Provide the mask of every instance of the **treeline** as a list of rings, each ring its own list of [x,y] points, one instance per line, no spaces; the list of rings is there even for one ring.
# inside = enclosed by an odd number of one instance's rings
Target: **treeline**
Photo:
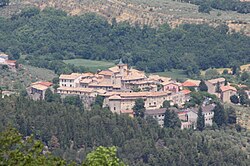
[[[238,33],[228,34],[229,29],[226,25],[222,25],[216,28],[213,28],[207,25],[196,25],[184,24],[172,30],[169,25],[165,24],[156,29],[146,26],[142,27],[129,25],[127,22],[117,23],[114,19],[111,25],[104,19],[93,14],[88,14],[81,16],[68,16],[65,12],[48,8],[42,11],[35,8],[23,10],[19,15],[14,16],[10,19],[0,18],[0,50],[9,53],[14,59],[18,59],[21,54],[28,54],[27,59],[31,64],[46,68],[50,61],[77,58],[81,58],[101,60],[115,60],[122,58],[126,63],[148,72],[158,72],[175,68],[185,70],[190,74],[199,72],[199,69],[206,69],[212,67],[229,67],[235,64],[241,64],[250,62],[249,52],[250,42],[249,37],[242,35]]]
[[[181,0],[181,2],[185,2],[194,4],[198,5],[202,8],[207,9],[212,8],[227,11],[238,11],[236,12],[245,14],[250,13],[250,2],[242,2],[239,0]],[[205,11],[207,11],[206,9]]]
[[[229,129],[225,130],[223,129],[205,130],[201,132],[189,130],[183,130],[168,128],[160,128],[154,119],[149,118],[145,120],[140,118],[133,118],[123,115],[112,114],[109,110],[101,109],[98,104],[94,105],[92,111],[84,111],[75,106],[68,104],[61,104],[52,102],[38,101],[33,101],[19,97],[11,97],[9,98],[0,99],[0,131],[3,131],[5,127],[11,125],[19,130],[24,136],[33,134],[36,139],[40,140],[47,145],[49,149],[54,155],[62,156],[67,160],[74,160],[80,163],[93,148],[101,145],[108,147],[113,145],[118,147],[118,157],[122,159],[126,164],[133,165],[182,165],[184,162],[187,165],[208,165],[215,163],[218,165],[247,165],[250,161],[247,155],[250,151],[248,142],[249,132],[238,132]]]

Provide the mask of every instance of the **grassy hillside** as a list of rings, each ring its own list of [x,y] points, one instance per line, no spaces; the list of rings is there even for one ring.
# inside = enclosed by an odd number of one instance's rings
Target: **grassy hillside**
[[[72,59],[68,60],[64,60],[65,63],[70,64],[74,64],[76,66],[82,66],[88,69],[92,72],[96,72],[99,69],[104,70],[115,65],[116,64],[112,62],[102,61],[93,60],[83,59]]]
[[[172,79],[176,79],[184,81],[184,80],[188,79],[188,75],[186,74],[184,70],[172,69],[171,71],[167,71],[163,72],[151,73],[154,74],[166,77],[171,77]]]
[[[1,68],[0,73],[1,77],[0,78],[0,87],[3,87],[3,89],[10,90],[18,91],[22,89],[24,89],[33,82],[37,81],[42,80],[52,81],[53,78],[57,76],[53,71],[46,69],[42,68],[38,68],[30,66],[23,66],[23,67],[17,70],[17,72],[7,71],[9,70],[2,70]]]

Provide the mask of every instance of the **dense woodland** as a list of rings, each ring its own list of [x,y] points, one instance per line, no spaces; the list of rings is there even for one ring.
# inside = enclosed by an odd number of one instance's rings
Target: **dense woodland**
[[[98,102],[93,105],[92,111],[85,111],[76,106],[70,105],[70,102],[60,103],[41,101],[33,101],[20,97],[13,97],[9,98],[0,99],[0,131],[3,131],[7,126],[11,125],[19,130],[24,136],[33,134],[35,138],[45,143],[53,154],[60,156],[67,160],[73,160],[79,163],[84,160],[85,156],[94,148],[100,146],[118,146],[118,157],[122,159],[126,164],[133,165],[182,165],[184,162],[187,165],[207,165],[215,163],[218,165],[247,165],[250,161],[247,155],[250,151],[249,146],[249,132],[241,131],[233,129],[227,129],[222,126],[221,128],[215,127],[203,131],[181,130],[174,128],[160,128],[153,119],[143,119],[139,117],[132,119],[129,116],[113,114],[108,110],[104,109],[100,109]]]
[[[93,14],[88,14],[81,16],[69,16],[63,11],[51,9],[47,9],[40,11],[35,8],[25,10],[9,19],[0,18],[0,50],[5,52],[11,54],[13,59],[18,59],[20,54],[27,55],[26,59],[30,64],[41,67],[57,70],[57,73],[68,72],[69,69],[60,68],[63,59],[80,58],[103,60],[116,60],[120,58],[131,65],[148,72],[155,72],[167,70],[174,68],[186,70],[189,73],[198,73],[200,69],[206,69],[210,67],[229,67],[235,64],[250,63],[249,51],[250,43],[249,37],[242,35],[238,33],[228,34],[229,28],[224,25],[214,28],[207,25],[196,25],[184,24],[172,30],[166,23],[157,29],[151,28],[147,26],[141,27],[136,25],[132,26],[125,22],[117,23],[114,19],[110,25],[105,19]]]
[[[204,12],[209,12],[212,8],[227,11],[229,10],[233,11],[237,11],[239,13],[250,13],[250,2],[242,2],[239,0],[181,0],[181,2],[185,2],[194,4],[199,5],[199,11]]]

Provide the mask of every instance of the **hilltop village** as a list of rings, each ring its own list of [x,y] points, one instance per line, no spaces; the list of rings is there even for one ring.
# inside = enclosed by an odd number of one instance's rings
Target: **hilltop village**
[[[37,82],[32,84],[27,90],[31,98],[35,100],[40,100],[45,98],[45,93],[47,89],[50,89],[61,96],[61,98],[65,98],[67,96],[79,96],[83,102],[86,109],[90,109],[91,105],[95,100],[99,96],[103,98],[103,107],[109,108],[113,113],[122,114],[126,114],[134,118],[135,114],[133,107],[135,106],[136,100],[143,98],[145,110],[145,117],[150,116],[154,118],[158,121],[159,125],[163,127],[164,121],[164,116],[167,108],[164,108],[164,102],[168,100],[170,109],[177,113],[179,118],[181,121],[181,128],[196,128],[196,124],[198,115],[198,107],[184,108],[184,104],[190,100],[190,93],[193,91],[198,91],[200,87],[201,81],[197,80],[187,80],[182,83],[176,81],[170,78],[151,74],[148,75],[143,72],[128,66],[121,61],[117,65],[106,70],[99,71],[96,73],[80,73],[62,74],[59,78],[59,86],[57,89],[53,89],[52,83],[48,82]],[[224,78],[217,78],[203,82],[206,84],[208,93],[216,96],[223,102],[231,103],[231,96],[236,95],[237,91],[235,87],[229,85]],[[214,113],[213,110],[215,105],[208,96],[203,102],[201,108],[203,113],[206,126],[211,126]]]

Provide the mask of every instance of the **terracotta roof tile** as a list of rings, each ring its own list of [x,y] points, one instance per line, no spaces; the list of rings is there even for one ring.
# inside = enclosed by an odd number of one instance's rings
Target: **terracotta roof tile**
[[[184,95],[187,95],[191,93],[191,91],[186,89],[185,89],[181,91]]]
[[[228,91],[229,90],[236,91],[238,90],[234,87],[230,86],[221,86],[220,88],[222,92]]]

